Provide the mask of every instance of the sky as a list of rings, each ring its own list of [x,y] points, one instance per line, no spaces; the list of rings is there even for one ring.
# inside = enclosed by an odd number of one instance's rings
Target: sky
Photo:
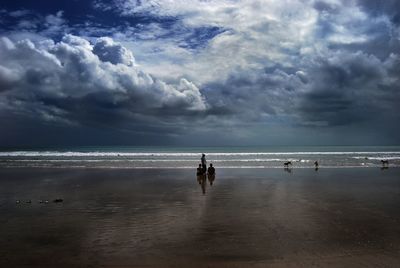
[[[218,0],[43,0],[39,1],[19,0],[2,0],[0,6],[0,147],[103,145],[257,146],[262,145],[400,145],[400,1],[346,0]]]

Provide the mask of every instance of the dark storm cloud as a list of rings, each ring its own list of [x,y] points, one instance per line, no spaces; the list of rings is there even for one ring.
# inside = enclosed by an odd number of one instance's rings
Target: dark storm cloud
[[[2,113],[19,114],[49,122],[64,123],[73,125],[81,123],[108,124],[116,124],[120,122],[139,121],[147,116],[162,117],[191,115],[205,110],[205,104],[197,87],[183,78],[176,86],[168,84],[151,76],[134,66],[134,58],[131,52],[124,47],[109,38],[100,38],[93,45],[83,38],[67,35],[58,43],[47,40],[36,43],[26,40],[14,42],[3,36],[0,41],[0,80],[1,90],[5,92],[0,97],[0,107]]]
[[[378,120],[384,117],[399,120],[400,109],[397,104],[400,99],[399,56],[393,55],[383,61],[372,55],[362,53],[336,52],[328,56],[315,59],[300,70],[296,71],[276,66],[261,70],[250,72],[241,71],[233,74],[223,83],[206,85],[210,88],[204,91],[208,103],[214,107],[227,107],[228,112],[247,120],[259,121],[288,120],[297,125],[331,126],[342,125]]]
[[[213,107],[225,107],[227,114],[235,114],[236,117],[240,117],[246,120],[252,120],[259,121],[265,116],[282,116],[290,110],[294,100],[297,95],[296,90],[306,82],[307,78],[303,76],[301,72],[297,73],[287,73],[277,66],[259,70],[249,70],[245,71],[241,70],[231,74],[226,80],[220,83],[212,83],[205,86],[204,94],[209,104]]]
[[[399,100],[400,94],[397,89],[399,85],[398,73],[395,73],[391,70],[399,68],[398,56],[392,56],[384,61],[379,60],[377,57],[359,52],[354,54],[344,53],[338,53],[332,58],[323,60],[311,68],[308,72],[313,73],[313,78],[309,90],[300,96],[300,100],[298,108],[304,118],[308,121],[318,123],[322,122],[328,125],[342,125],[371,120],[379,120],[383,115],[398,119],[397,115],[400,111],[396,104]],[[387,114],[387,109],[391,110],[393,114]]]

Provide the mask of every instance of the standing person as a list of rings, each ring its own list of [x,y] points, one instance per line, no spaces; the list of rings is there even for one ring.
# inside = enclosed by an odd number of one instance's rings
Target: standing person
[[[201,159],[201,164],[203,169],[203,173],[206,173],[207,168],[206,164],[206,160],[205,155],[203,152]]]

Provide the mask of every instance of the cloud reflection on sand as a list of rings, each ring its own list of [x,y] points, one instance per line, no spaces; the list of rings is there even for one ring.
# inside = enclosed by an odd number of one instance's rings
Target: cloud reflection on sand
[[[243,263],[261,261],[265,264],[290,262],[326,264],[327,260],[346,265],[363,263],[365,254],[374,259],[379,258],[379,264],[391,266],[400,260],[394,252],[400,249],[400,242],[398,238],[400,217],[397,207],[399,201],[398,183],[399,169],[393,168],[382,172],[378,169],[321,169],[318,173],[311,169],[294,169],[290,175],[281,169],[217,169],[218,177],[212,186],[206,181],[206,195],[199,186],[194,170],[176,169],[161,170],[43,169],[0,169],[0,210],[2,218],[0,253],[5,257],[0,260],[2,267],[19,266],[31,263],[40,263],[42,267],[69,267],[78,265],[131,265],[156,267],[181,263],[200,267],[208,263]],[[16,198],[35,200],[61,197],[65,202],[45,204],[15,204]],[[338,259],[334,256],[350,256],[350,260]]]

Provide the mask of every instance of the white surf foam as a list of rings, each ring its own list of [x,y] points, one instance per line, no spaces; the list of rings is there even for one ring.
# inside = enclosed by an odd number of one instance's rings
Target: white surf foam
[[[96,151],[92,152],[80,152],[70,151],[66,152],[56,151],[12,151],[4,152],[4,151],[0,153],[1,157],[49,157],[53,156],[58,157],[141,157],[162,156],[160,157],[176,156],[180,157],[185,156],[190,156],[197,157],[202,154],[200,153],[172,152],[156,152],[152,153],[148,152],[100,152]],[[301,151],[303,152],[231,152],[227,153],[223,152],[214,152],[210,153],[204,152],[208,156],[264,156],[287,155],[387,155],[391,154],[400,156],[400,152],[393,151],[367,152],[358,152],[354,151],[350,152],[338,152],[334,151],[330,152],[307,152]]]
[[[358,159],[375,160],[400,160],[400,156],[392,156],[378,157],[364,156],[362,157],[353,157],[351,158]]]
[[[169,166],[164,167],[142,166],[93,166],[77,165],[65,166],[43,165],[24,165],[22,166],[6,166],[3,168],[50,168],[63,169],[68,168],[68,169],[72,168],[93,169],[191,169],[195,169],[191,166],[187,166],[167,167]],[[255,166],[226,166],[218,167],[218,169],[284,169],[282,166],[267,166],[257,165]],[[378,168],[382,166],[376,165],[370,165],[366,166],[366,165],[362,166],[358,165],[350,165],[348,166],[327,166],[321,167],[318,169],[327,169],[360,168]],[[300,166],[294,168],[286,169],[292,171],[298,169],[314,169],[313,167],[305,166]],[[394,165],[389,168],[400,168],[400,165]]]

